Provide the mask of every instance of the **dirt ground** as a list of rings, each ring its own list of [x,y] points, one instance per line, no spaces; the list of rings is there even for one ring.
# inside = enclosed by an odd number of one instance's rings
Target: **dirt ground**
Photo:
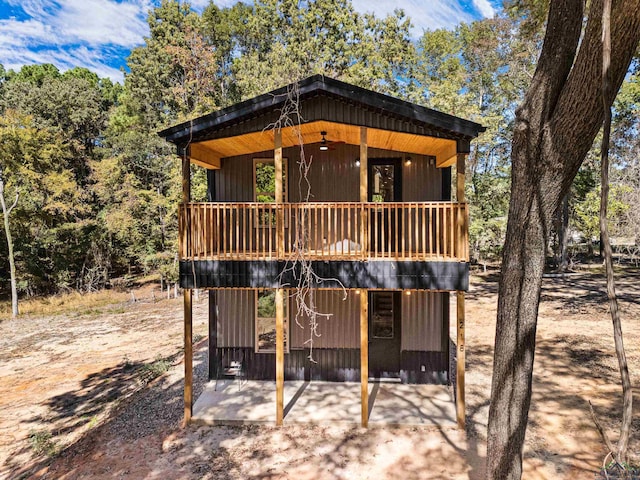
[[[182,343],[182,313],[180,300],[147,301],[110,306],[99,313],[23,319],[0,323],[0,478],[193,479],[482,479],[497,295],[496,275],[473,276],[467,300],[467,431],[414,428],[363,429],[343,426],[227,427],[181,427],[183,374],[179,353]],[[589,415],[587,400],[591,401],[614,439],[620,406],[617,367],[602,275],[586,273],[545,279],[538,328],[533,397],[525,450],[525,479],[592,479],[605,454]],[[619,276],[619,295],[632,382],[637,385],[640,378],[640,274]],[[206,342],[200,341],[195,360],[195,394],[199,394],[206,375]],[[206,334],[207,301],[205,296],[195,304],[194,333],[197,339]],[[157,358],[173,362],[165,374],[147,384],[149,368]],[[640,455],[640,421],[635,417],[630,448],[637,460]]]

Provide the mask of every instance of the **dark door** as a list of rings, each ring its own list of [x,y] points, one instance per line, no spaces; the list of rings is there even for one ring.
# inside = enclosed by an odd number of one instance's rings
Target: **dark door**
[[[400,158],[389,158],[385,159],[370,159],[368,171],[368,201],[379,203],[402,201],[402,174]],[[401,231],[400,218],[394,210],[381,208],[372,211],[371,225],[370,250],[384,256],[391,256],[396,250],[396,246],[401,240]]]
[[[401,331],[400,312],[400,292],[377,291],[369,293],[369,376],[379,378],[399,376],[400,370]]]

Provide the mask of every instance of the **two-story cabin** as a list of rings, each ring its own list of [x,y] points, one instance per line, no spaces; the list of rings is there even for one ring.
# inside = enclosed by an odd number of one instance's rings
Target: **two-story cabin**
[[[385,377],[406,383],[451,383],[455,378],[458,424],[464,425],[464,293],[468,288],[468,212],[464,197],[465,160],[472,139],[485,129],[482,125],[322,76],[315,76],[163,131],[160,135],[176,145],[183,160],[183,203],[180,208],[180,283],[185,293],[185,421],[190,420],[192,405],[191,289],[209,289],[209,378],[215,378],[219,366],[242,357],[248,379],[276,381],[276,424],[282,424],[284,380],[361,381],[362,425],[367,426],[368,380]],[[297,314],[295,291],[303,277],[315,292],[318,336],[313,339],[313,362],[309,358],[310,325],[306,314]],[[190,203],[190,162],[208,168],[208,203]],[[449,334],[449,293],[457,294],[456,367],[450,367]],[[456,166],[456,201],[452,200],[452,166]]]

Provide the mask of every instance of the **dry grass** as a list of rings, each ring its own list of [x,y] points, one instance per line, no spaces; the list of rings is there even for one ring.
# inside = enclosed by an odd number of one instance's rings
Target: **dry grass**
[[[27,316],[47,316],[72,313],[79,315],[99,313],[106,307],[114,304],[118,304],[127,301],[130,297],[127,292],[121,292],[113,290],[102,290],[102,291],[91,293],[80,293],[76,291],[47,297],[37,297],[29,299],[19,300],[19,306],[20,314]],[[0,301],[0,321],[9,319],[11,316],[11,304],[10,300]]]

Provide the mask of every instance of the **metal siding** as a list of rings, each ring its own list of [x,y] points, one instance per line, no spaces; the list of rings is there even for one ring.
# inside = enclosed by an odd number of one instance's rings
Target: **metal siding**
[[[359,334],[360,296],[353,291],[347,291],[346,298],[341,290],[317,290],[316,295],[317,312],[331,315],[330,317],[318,316],[318,329],[319,337],[314,337],[313,347],[319,349],[350,349],[359,348],[360,344]],[[309,320],[306,316],[299,319],[299,323],[304,327],[300,328],[296,323],[295,318],[291,318],[291,327],[292,345],[299,348],[303,347],[304,342],[309,339]]]
[[[218,347],[254,347],[255,303],[254,294],[254,290],[240,290],[225,289],[217,291],[218,307],[218,324],[217,329]]]
[[[411,295],[402,295],[402,335],[401,350],[406,351],[444,351],[445,347],[442,343],[443,315],[442,295],[438,292],[411,292]]]
[[[338,202],[359,201],[359,168],[354,164],[360,154],[358,145],[336,144],[333,151],[319,152],[317,143],[305,146],[305,157],[312,162],[307,177],[311,186],[311,201],[318,202],[333,201]],[[221,169],[217,171],[214,177],[214,189],[217,201],[230,202],[253,202],[253,158],[273,158],[272,150],[253,154],[224,158]],[[433,157],[411,154],[412,162],[410,166],[402,166],[403,202],[437,201],[442,200],[442,170],[435,167]],[[300,202],[305,192],[300,192],[298,186],[300,175],[298,165],[300,154],[300,147],[291,147],[283,149],[283,156],[288,162],[288,201]],[[368,159],[385,158],[404,158],[404,152],[368,148]],[[330,133],[326,136],[331,139]]]
[[[269,151],[248,155],[224,158],[222,161],[222,168],[216,172],[216,177],[215,190],[217,197],[216,201],[229,202],[254,202],[253,185],[253,158],[266,158],[273,157],[273,152]]]
[[[319,261],[312,261],[312,267],[315,273],[325,280],[317,287],[339,289],[343,287],[353,289],[357,288],[395,290],[402,289],[417,290],[468,291],[469,264],[465,262],[443,261],[430,261],[422,262],[377,260],[373,261]],[[280,280],[282,285],[295,285],[300,272],[299,268],[289,269],[282,275],[286,262],[265,260],[247,261],[212,260],[197,260],[193,261],[181,260],[179,264],[180,284],[182,288],[217,288],[277,288]]]
[[[402,202],[414,202],[437,201],[442,200],[442,169],[438,169],[435,165],[435,158],[428,156],[418,156],[411,154],[412,162],[410,166],[403,165],[402,169],[403,171]]]

